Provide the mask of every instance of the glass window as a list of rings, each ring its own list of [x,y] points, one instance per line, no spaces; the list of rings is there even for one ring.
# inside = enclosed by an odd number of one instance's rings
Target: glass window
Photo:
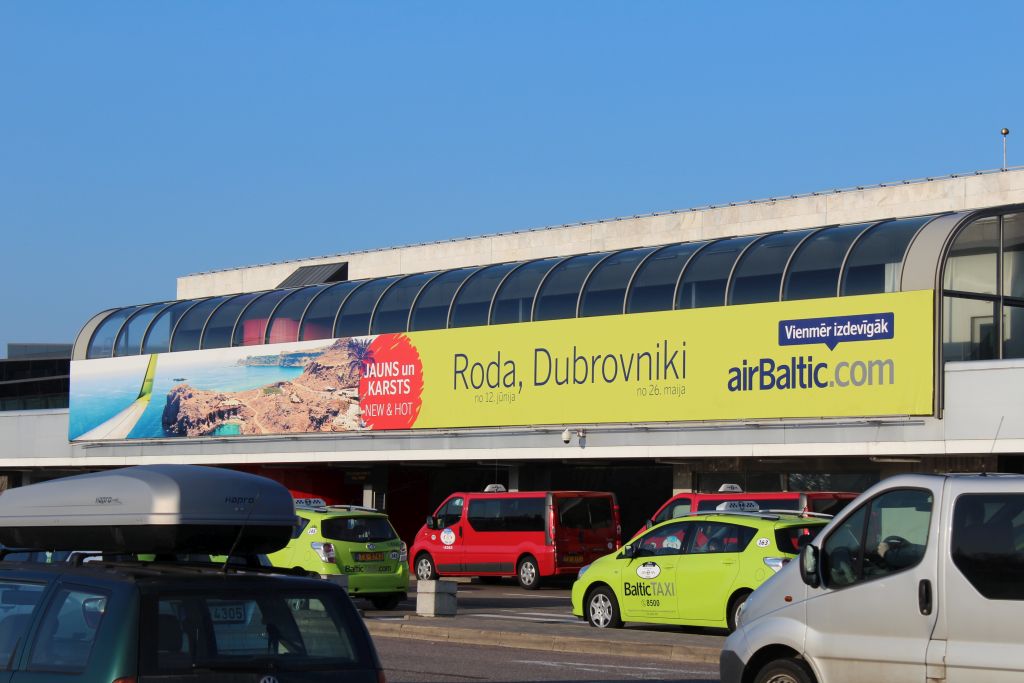
[[[141,347],[146,330],[155,317],[170,304],[162,303],[141,308],[137,310],[122,327],[115,344],[114,355],[119,356],[138,355],[141,351]]]
[[[545,275],[563,259],[551,258],[529,262],[509,274],[495,294],[490,324],[500,324],[522,322],[531,320],[533,303],[538,286]]]
[[[331,286],[324,290],[311,302],[302,319],[299,337],[301,341],[332,338],[335,321],[339,310],[346,299],[358,286],[362,285],[366,281],[346,281]]]
[[[112,357],[116,337],[122,326],[131,315],[143,307],[138,306],[118,309],[108,315],[96,329],[91,339],[87,352],[87,358]]]
[[[212,312],[230,297],[223,296],[205,300],[192,307],[184,314],[172,333],[171,351],[184,351],[200,349],[200,336],[205,325]]]
[[[248,304],[263,293],[249,293],[236,296],[224,303],[215,310],[209,318],[202,339],[201,348],[225,348],[231,346],[232,333],[239,316]]]
[[[1003,358],[1024,358],[1024,307],[1008,305],[1004,305],[1003,319]]]
[[[467,521],[474,530],[485,532],[502,532],[545,531],[544,514],[545,503],[544,498],[477,498],[470,501],[467,513]]]
[[[865,233],[863,237],[853,245],[842,276],[841,296],[891,292],[898,291],[904,256],[911,241],[923,225],[931,220],[930,216],[888,221],[880,224]]]
[[[756,529],[740,525],[703,521],[693,523],[693,530],[691,534],[691,546],[689,552],[695,554],[734,552],[742,552],[756,533]]]
[[[638,540],[631,543],[635,547],[634,558],[673,555],[680,555],[684,553],[689,540],[689,536],[694,526],[692,522],[675,522],[653,530],[644,535]]]
[[[505,263],[487,267],[470,276],[458,292],[452,305],[450,327],[454,328],[486,325],[489,324],[489,314],[491,302],[496,289],[509,272],[520,265],[520,263]]]
[[[240,316],[233,332],[232,346],[240,346],[261,345],[265,343],[265,337],[270,316],[279,302],[295,290],[273,290],[264,293],[252,301]]]
[[[824,526],[824,522],[814,526],[792,527],[787,527],[775,530],[775,539],[776,545],[780,551],[789,553],[798,554],[804,545],[808,544],[814,539]]]
[[[999,246],[999,217],[994,217],[976,221],[965,227],[958,235],[949,252],[944,271],[944,288],[967,292],[997,295],[997,262]]]
[[[623,314],[624,310],[625,296],[628,284],[637,267],[644,257],[652,253],[655,248],[640,248],[615,253],[596,266],[585,287],[580,304],[580,317]]]
[[[449,500],[438,512],[437,516],[440,520],[442,528],[453,526],[461,521],[464,502],[460,496]]]
[[[272,344],[298,341],[299,324],[303,313],[314,296],[326,289],[330,285],[316,285],[295,290],[282,301],[272,315],[269,325],[268,343]]]
[[[556,500],[556,513],[559,527],[565,529],[604,529],[611,528],[613,524],[612,498],[601,496],[582,496],[578,497],[560,496]]]
[[[955,502],[951,543],[952,558],[956,567],[980,594],[989,600],[1024,600],[1024,583],[1020,579],[1024,570],[1024,493],[993,493],[989,494],[966,494],[958,497]]]
[[[543,282],[537,296],[534,320],[548,320],[572,318],[576,317],[580,292],[584,282],[599,260],[605,258],[607,254],[600,253],[581,255],[569,258],[553,268]]]
[[[682,309],[698,308],[724,305],[727,282],[735,261],[744,248],[757,237],[748,236],[721,240],[710,245],[695,255],[684,271],[679,290],[676,307]]]
[[[844,259],[851,244],[871,224],[860,224],[838,227],[826,228],[811,236],[799,246],[794,254],[785,277],[783,300],[799,300],[832,297],[837,296],[840,271]]]
[[[445,272],[435,278],[425,285],[421,291],[411,315],[409,329],[413,331],[439,329],[445,329],[448,324],[448,317],[453,298],[460,285],[480,268],[464,268]]]
[[[674,305],[674,297],[680,273],[692,255],[707,243],[701,242],[679,244],[665,247],[651,254],[638,268],[627,296],[626,309],[628,313],[637,313],[655,311],[672,310]]]
[[[408,321],[411,307],[417,295],[425,284],[438,273],[423,273],[405,277],[398,281],[381,296],[371,323],[370,334],[404,332],[408,331]]]
[[[736,267],[730,287],[729,304],[747,304],[778,301],[783,272],[791,254],[798,244],[813,230],[778,233],[767,236],[751,246],[743,255]]]
[[[9,670],[15,651],[22,642],[33,619],[33,615],[41,599],[45,585],[7,581],[1,581],[0,586],[0,610],[3,615],[0,619],[0,669]]]
[[[257,593],[251,590],[221,589],[215,595],[195,589],[187,593],[144,596],[140,618],[139,667],[140,678],[165,677],[192,679],[197,671],[232,672],[229,677],[258,677],[268,672],[314,672],[326,679],[343,678],[354,669],[372,667],[372,649],[361,633],[354,610],[344,605],[337,595],[303,588]]]
[[[143,345],[143,354],[160,353],[169,351],[171,333],[183,314],[196,303],[196,300],[184,300],[176,303],[165,309],[155,318],[146,335]]]
[[[1005,296],[1024,299],[1024,214],[1011,214],[1003,217],[1003,277],[1004,281],[1003,292]]]
[[[321,534],[328,539],[346,542],[365,543],[389,541],[398,537],[387,518],[381,517],[358,517],[340,517],[326,518],[321,521]]]
[[[96,634],[106,611],[107,595],[93,590],[62,588],[56,594],[49,605],[38,630],[28,668],[33,671],[72,672],[83,672],[87,666]]]
[[[351,337],[368,335],[371,315],[382,293],[393,283],[399,279],[397,276],[366,281],[352,293],[344,303],[334,328],[334,337]]]
[[[831,532],[825,542],[823,552],[824,572],[829,586],[840,587],[900,572],[919,563],[924,555],[927,545],[933,498],[930,490],[898,489],[885,492],[865,504]]]
[[[654,523],[659,523],[671,519],[688,515],[691,511],[691,498],[681,498],[673,501],[661,510],[654,519]]]
[[[997,346],[998,333],[995,328],[995,312],[999,302],[944,296],[942,325],[943,329],[943,356],[945,361],[987,360],[997,358],[999,350]]]

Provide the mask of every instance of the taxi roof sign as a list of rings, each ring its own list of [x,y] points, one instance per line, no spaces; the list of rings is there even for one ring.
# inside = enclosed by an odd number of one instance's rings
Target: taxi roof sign
[[[47,550],[94,550],[119,553],[174,553],[247,554],[271,552],[287,545],[296,521],[291,494],[287,488],[265,477],[219,468],[171,464],[137,466],[58,479],[8,490],[0,496],[0,543],[6,546]]]
[[[743,501],[725,501],[716,506],[715,511],[731,511],[754,512],[760,511],[760,507],[756,501],[747,500]]]

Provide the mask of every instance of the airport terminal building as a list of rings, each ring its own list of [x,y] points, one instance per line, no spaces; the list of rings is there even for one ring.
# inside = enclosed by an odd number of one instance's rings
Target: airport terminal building
[[[0,412],[0,431],[14,447],[1,454],[3,470],[38,478],[52,472],[156,462],[219,464],[278,478],[300,495],[332,502],[368,502],[387,509],[404,535],[449,492],[498,482],[513,488],[603,489],[618,493],[626,532],[678,489],[713,490],[726,481],[761,490],[820,488],[857,490],[899,471],[1024,470],[1024,170],[1008,170],[886,184],[233,269],[181,277],[174,302],[130,302],[87,320],[73,346],[69,410]]]

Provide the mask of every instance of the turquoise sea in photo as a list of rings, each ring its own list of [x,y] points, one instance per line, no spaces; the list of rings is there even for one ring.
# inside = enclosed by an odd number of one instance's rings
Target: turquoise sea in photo
[[[158,361],[151,402],[129,435],[128,439],[163,438],[167,436],[162,427],[162,418],[168,392],[175,386],[185,383],[197,389],[228,392],[247,390],[295,378],[302,373],[303,367],[258,366],[238,365],[230,361],[220,364],[189,365],[177,359],[161,357]],[[71,398],[69,437],[74,439],[118,413],[134,401],[140,390],[142,378],[142,372],[137,376],[125,374],[113,376],[89,378],[76,382]],[[218,435],[232,435],[231,425],[227,425]],[[234,425],[234,435],[239,429]]]

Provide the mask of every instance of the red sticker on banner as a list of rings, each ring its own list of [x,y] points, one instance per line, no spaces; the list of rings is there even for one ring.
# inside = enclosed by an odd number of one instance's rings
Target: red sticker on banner
[[[363,365],[359,388],[361,419],[367,428],[373,430],[409,429],[413,426],[421,410],[423,383],[423,369],[419,353],[408,337],[402,334],[380,334],[370,343]]]

